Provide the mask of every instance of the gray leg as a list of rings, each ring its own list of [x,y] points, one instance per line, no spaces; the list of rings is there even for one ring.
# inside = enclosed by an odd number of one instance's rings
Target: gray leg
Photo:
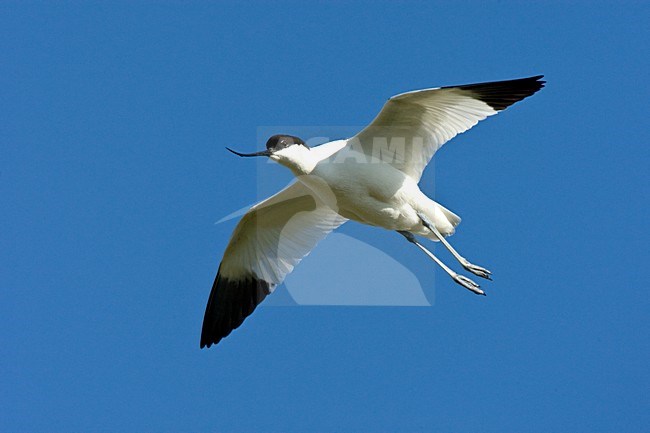
[[[455,272],[447,266],[432,253],[418,242],[417,241],[412,233],[405,231],[397,231],[402,235],[410,242],[414,244],[426,254],[434,261],[457,283],[474,293],[485,296],[485,292],[479,288],[480,286],[468,278]]]
[[[473,264],[459,254],[440,233],[437,229],[434,224],[431,223],[425,215],[418,213],[419,216],[424,226],[433,232],[439,239],[442,243],[452,254],[466,270],[480,277],[491,280],[491,272],[484,268]]]

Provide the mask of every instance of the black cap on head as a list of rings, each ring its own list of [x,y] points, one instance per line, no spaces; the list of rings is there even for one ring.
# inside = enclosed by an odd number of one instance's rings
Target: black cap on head
[[[290,146],[296,144],[308,147],[303,140],[297,137],[288,135],[274,135],[267,140],[266,147],[268,151],[274,152]]]
[[[288,135],[275,135],[270,137],[266,144],[266,149],[265,151],[250,153],[241,153],[226,147],[227,150],[241,157],[271,156],[275,152],[293,145],[301,145],[309,149],[303,140],[297,137]]]

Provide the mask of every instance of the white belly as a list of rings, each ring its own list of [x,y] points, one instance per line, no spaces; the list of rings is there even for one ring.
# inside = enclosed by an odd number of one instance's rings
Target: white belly
[[[330,207],[344,217],[358,222],[391,230],[407,231],[429,237],[430,231],[422,225],[418,213],[422,213],[445,235],[453,233],[454,225],[441,210],[443,208],[423,194],[415,181],[400,171],[387,164],[368,164],[352,162],[329,162],[320,164],[307,176],[298,178],[309,187]]]

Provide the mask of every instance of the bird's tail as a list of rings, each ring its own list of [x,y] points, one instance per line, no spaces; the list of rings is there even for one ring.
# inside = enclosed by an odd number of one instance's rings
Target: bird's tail
[[[461,218],[457,215],[444,207],[438,204],[439,208],[449,222],[453,227],[453,228],[457,227],[460,223],[461,222]]]
[[[445,237],[453,235],[455,231],[455,227],[459,225],[462,219],[457,215],[436,202],[434,202],[435,206],[435,214],[437,217],[433,220],[439,232]],[[435,242],[440,241],[435,234],[431,233],[426,237]]]

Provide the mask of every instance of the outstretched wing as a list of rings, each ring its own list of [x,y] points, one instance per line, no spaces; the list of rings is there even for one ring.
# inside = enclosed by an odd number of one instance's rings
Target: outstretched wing
[[[242,218],[236,227],[225,252],[212,288],[206,308],[200,343],[201,348],[215,344],[242,324],[245,318],[251,314],[259,304],[325,236],[347,220],[325,205],[302,183],[297,181],[280,192],[252,207]]]
[[[364,129],[349,141],[350,147],[360,146],[364,154],[370,157],[390,164],[418,181],[424,169],[437,150],[445,143],[460,133],[465,132],[480,121],[537,92],[545,83],[541,75],[523,79],[427,89],[404,93],[391,97],[376,118]]]

